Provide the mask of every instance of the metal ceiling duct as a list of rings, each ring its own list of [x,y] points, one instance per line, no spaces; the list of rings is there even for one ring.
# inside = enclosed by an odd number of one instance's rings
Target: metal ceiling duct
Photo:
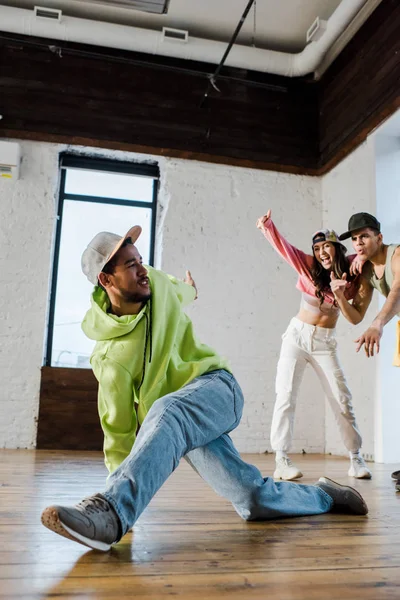
[[[0,31],[40,37],[48,39],[95,45],[103,47],[116,48],[153,55],[166,56],[189,60],[219,64],[227,49],[226,43],[187,36],[187,42],[167,40],[162,32],[153,30],[64,16],[60,19],[50,18],[41,18],[35,15],[34,11],[0,5]],[[327,22],[325,31],[318,41],[311,41],[302,52],[295,54],[285,53],[236,44],[232,48],[225,62],[227,66],[292,77],[301,76],[315,72],[323,60],[325,70],[330,63],[323,58],[328,55],[331,63],[339,51],[334,45],[340,44],[339,49],[343,48],[382,0],[343,0]]]
[[[165,14],[168,10],[169,0],[81,0],[81,2],[88,4],[100,4],[108,6],[108,7],[129,8],[145,12],[159,14]]]

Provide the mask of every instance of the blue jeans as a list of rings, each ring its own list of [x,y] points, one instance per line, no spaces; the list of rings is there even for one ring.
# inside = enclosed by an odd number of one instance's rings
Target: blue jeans
[[[130,529],[155,494],[184,457],[196,471],[217,493],[230,501],[240,516],[246,520],[264,520],[282,517],[320,514],[330,511],[333,505],[331,497],[318,487],[286,482],[275,483],[271,477],[263,478],[259,470],[241,459],[228,434],[239,424],[243,406],[243,397],[240,387],[233,376],[225,370],[217,370],[199,377],[183,388],[156,401],[145,418],[130,454],[109,478],[104,496],[114,508],[120,519],[123,535]]]

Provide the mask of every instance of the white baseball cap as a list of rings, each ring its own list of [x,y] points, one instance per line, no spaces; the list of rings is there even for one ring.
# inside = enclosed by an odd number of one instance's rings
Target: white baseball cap
[[[318,242],[327,241],[338,244],[347,253],[347,248],[340,241],[338,234],[333,230],[326,229],[322,229],[314,233],[312,239],[312,246]]]
[[[140,226],[134,226],[122,237],[110,232],[99,232],[90,242],[82,255],[81,262],[82,271],[93,285],[98,285],[98,276],[105,266],[118,251],[128,237],[134,245],[143,230]]]

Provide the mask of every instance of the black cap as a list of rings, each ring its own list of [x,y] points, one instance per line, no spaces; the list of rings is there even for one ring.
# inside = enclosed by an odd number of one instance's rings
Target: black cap
[[[338,239],[343,240],[350,238],[353,232],[357,230],[362,229],[367,227],[378,230],[380,232],[381,227],[379,222],[372,214],[361,212],[363,213],[358,213],[351,216],[348,223],[348,231],[340,235]]]

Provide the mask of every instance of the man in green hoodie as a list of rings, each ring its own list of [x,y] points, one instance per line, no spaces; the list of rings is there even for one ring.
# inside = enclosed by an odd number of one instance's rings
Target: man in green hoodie
[[[334,509],[365,515],[369,510],[357,491],[323,477],[313,486],[283,482],[275,483],[272,478],[263,478],[257,467],[244,463],[228,435],[239,423],[243,406],[242,392],[227,363],[210,348],[197,340],[190,320],[182,308],[196,298],[196,288],[188,271],[186,283],[145,265],[135,245],[142,229],[135,225],[123,238],[108,232],[98,233],[89,244],[82,257],[82,270],[94,286],[90,308],[83,322],[84,333],[97,342],[91,358],[92,367],[99,384],[99,413],[104,435],[105,461],[110,473],[105,491],[85,499],[76,506],[49,506],[42,514],[42,523],[57,533],[92,548],[106,551],[130,529],[155,494],[184,457],[198,473],[219,494],[230,500],[238,513],[244,520],[263,520],[281,517],[320,514]],[[136,438],[138,422],[141,427]]]

